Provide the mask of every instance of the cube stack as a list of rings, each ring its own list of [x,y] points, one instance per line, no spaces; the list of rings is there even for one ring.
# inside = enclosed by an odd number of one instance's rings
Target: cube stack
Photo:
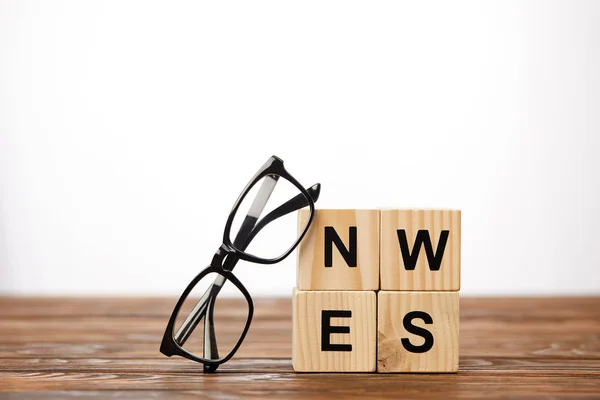
[[[293,369],[298,372],[458,372],[461,210],[437,209],[340,210],[316,210],[311,227],[298,248],[297,273],[297,285],[293,294]],[[305,226],[310,213],[303,209],[299,214],[299,227]]]

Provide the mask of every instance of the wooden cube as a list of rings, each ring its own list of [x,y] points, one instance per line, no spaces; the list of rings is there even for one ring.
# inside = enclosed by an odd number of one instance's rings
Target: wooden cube
[[[460,289],[461,233],[461,210],[433,209],[385,209],[380,212],[381,223],[380,246],[380,277],[382,290],[423,291],[455,291]]]
[[[292,357],[293,369],[297,372],[374,372],[376,368],[376,293],[372,291],[302,291],[295,289],[293,296],[293,324]]]
[[[311,227],[297,249],[298,260],[297,277],[297,285],[300,290],[379,290],[379,212],[375,210],[356,210],[352,209],[344,210],[320,209],[316,211]],[[304,227],[309,216],[309,210],[300,210],[298,227]]]
[[[379,291],[378,296],[378,339],[377,372],[457,372],[459,357],[459,292],[393,292]]]

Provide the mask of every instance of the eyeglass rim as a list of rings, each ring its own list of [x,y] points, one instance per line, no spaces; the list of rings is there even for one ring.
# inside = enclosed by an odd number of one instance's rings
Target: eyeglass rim
[[[312,222],[315,212],[315,207],[314,202],[311,196],[305,188],[285,169],[283,160],[276,156],[272,156],[259,170],[250,181],[243,190],[231,210],[227,220],[223,236],[223,244],[240,259],[261,264],[274,264],[280,262],[291,254],[302,240],[306,234]],[[307,200],[310,211],[309,218],[302,232],[286,252],[279,257],[270,259],[256,256],[237,249],[230,239],[231,228],[233,223],[233,220],[241,204],[249,193],[253,186],[265,176],[275,174],[291,183],[298,189]]]
[[[160,352],[168,356],[178,355],[203,364],[209,366],[218,366],[230,360],[240,347],[249,329],[253,317],[254,307],[252,299],[248,291],[232,272],[217,266],[210,265],[200,272],[188,285],[180,297],[172,313],[164,334],[160,349]],[[226,357],[216,360],[205,359],[197,356],[187,351],[174,340],[174,328],[176,320],[180,310],[188,295],[200,280],[210,273],[216,273],[222,275],[230,282],[236,286],[244,296],[248,304],[249,310],[245,327],[238,341]]]

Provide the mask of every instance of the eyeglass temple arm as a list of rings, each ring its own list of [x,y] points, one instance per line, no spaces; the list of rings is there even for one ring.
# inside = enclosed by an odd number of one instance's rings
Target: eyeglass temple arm
[[[216,338],[214,319],[214,307],[216,299],[216,294],[210,297],[208,306],[206,318],[204,320],[204,332],[203,357],[207,359],[215,360],[219,358],[218,348]]]
[[[309,204],[304,195],[300,194],[296,196],[272,211],[264,217],[255,225],[250,234],[245,237],[241,237],[242,231],[236,236],[234,243],[239,250],[244,251],[256,235],[269,223],[283,216],[307,206]],[[321,184],[317,183],[306,190],[315,203],[318,199],[320,194]],[[238,261],[238,257],[232,256],[233,255],[227,257],[223,265],[224,269],[228,270],[232,270]]]
[[[251,233],[264,209],[280,177],[276,175],[267,175],[264,180],[245,217],[233,242],[234,246],[238,248],[245,243],[249,243],[246,239]]]
[[[248,243],[250,243],[257,234],[269,223],[279,218],[304,207],[308,206],[308,201],[301,193],[271,212],[262,219],[259,222],[255,227],[248,238]],[[316,184],[306,190],[314,201],[312,202],[317,202],[320,192],[320,184]]]
[[[207,312],[207,308],[210,304],[214,304],[214,300],[225,282],[225,278],[223,276],[219,275],[205,292],[181,325],[174,336],[175,341],[181,346],[183,346],[195,328]]]

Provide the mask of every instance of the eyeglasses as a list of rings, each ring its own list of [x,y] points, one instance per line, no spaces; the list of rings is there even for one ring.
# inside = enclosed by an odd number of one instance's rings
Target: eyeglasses
[[[285,170],[282,160],[274,155],[264,164],[247,185],[235,203],[230,213],[224,230],[223,241],[208,267],[198,274],[186,288],[175,306],[165,331],[160,348],[161,353],[167,356],[178,355],[203,364],[205,372],[213,372],[232,357],[241,345],[251,324],[254,308],[252,299],[247,290],[231,271],[240,260],[263,264],[272,264],[282,261],[295,249],[307,232],[314,215],[314,204],[320,195],[320,183],[306,189]],[[290,218],[293,212],[308,206],[311,212],[305,226],[299,226],[297,230],[277,229],[287,225],[283,221]],[[235,311],[232,315],[231,296],[245,299],[243,308],[237,301]]]

